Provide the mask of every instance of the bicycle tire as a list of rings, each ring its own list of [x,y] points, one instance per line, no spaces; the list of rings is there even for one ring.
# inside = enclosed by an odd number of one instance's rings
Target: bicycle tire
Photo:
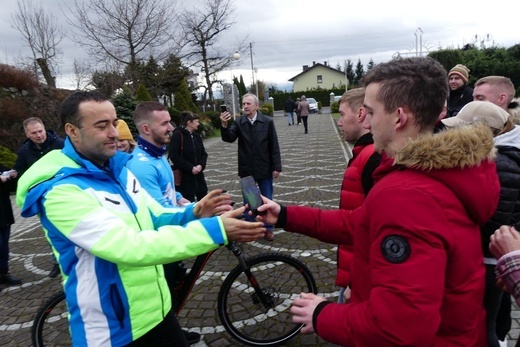
[[[60,291],[48,299],[39,309],[36,314],[31,331],[31,337],[33,346],[38,347],[50,346],[59,347],[69,347],[72,345],[68,319],[68,310],[66,304],[64,291]]]
[[[262,290],[273,301],[271,306],[268,310],[261,304],[251,284],[248,280],[243,268],[239,265],[232,269],[224,281],[218,295],[218,312],[220,320],[224,327],[231,336],[242,343],[251,346],[277,346],[296,336],[304,325],[292,323],[289,309],[293,300],[303,292],[317,293],[317,287],[313,276],[309,269],[299,260],[288,255],[277,253],[269,253],[255,256],[247,260],[248,267]]]

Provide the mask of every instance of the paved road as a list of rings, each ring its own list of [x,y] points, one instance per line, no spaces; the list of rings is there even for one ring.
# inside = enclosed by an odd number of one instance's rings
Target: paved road
[[[324,208],[335,208],[338,204],[339,189],[344,169],[348,160],[349,151],[344,145],[329,114],[311,115],[309,122],[309,134],[303,134],[303,126],[287,126],[286,118],[274,116],[282,153],[283,169],[282,176],[275,181],[275,200],[285,204],[304,204]],[[22,286],[4,288],[0,294],[0,346],[30,346],[30,329],[35,312],[42,303],[61,287],[59,279],[49,279],[47,275],[52,266],[50,251],[37,220],[20,218],[18,209],[15,210],[17,221],[13,227],[11,239],[11,272],[25,281]],[[204,269],[203,280],[196,285],[179,317],[182,327],[202,333],[203,339],[196,347],[209,346],[221,347],[228,346],[240,346],[223,329],[216,312],[216,298],[223,278],[237,264],[235,259],[224,247],[212,256]],[[320,293],[335,300],[337,296],[337,289],[334,285],[336,247],[277,229],[275,241],[271,242],[262,240],[245,245],[246,253],[253,254],[277,251],[289,254],[300,259],[310,268],[316,279]],[[209,155],[206,176],[210,188],[224,188],[239,202],[241,198],[237,176],[236,144],[223,143],[220,139],[210,139],[204,142]],[[314,336],[301,335],[289,342],[286,346],[333,346]],[[516,308],[513,314],[515,321],[511,335],[518,338],[520,313]],[[508,346],[515,345],[512,338]]]

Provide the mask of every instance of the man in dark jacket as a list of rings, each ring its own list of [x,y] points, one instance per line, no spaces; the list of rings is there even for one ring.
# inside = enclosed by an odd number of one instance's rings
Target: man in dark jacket
[[[222,128],[221,129],[221,137],[223,141],[231,143],[238,139],[238,173],[239,177],[253,176],[258,184],[260,191],[262,195],[271,199],[273,195],[273,178],[277,178],[279,174],[282,170],[280,150],[273,120],[258,111],[259,103],[257,96],[249,93],[242,96],[243,116],[239,117],[228,127],[228,123],[231,119],[229,112],[223,112],[220,116]],[[266,226],[267,229],[265,238],[270,241],[274,239],[274,235],[272,231],[273,226]]]
[[[62,149],[64,145],[64,139],[58,136],[54,131],[46,130],[42,120],[38,117],[30,117],[23,122],[25,132],[27,139],[22,145],[18,151],[18,155],[14,165],[18,178],[32,165],[50,151],[56,149]],[[57,277],[60,272],[57,262],[55,260],[53,267],[49,273],[49,277],[53,278]]]
[[[284,109],[286,114],[287,114],[288,123],[289,127],[291,124],[294,125],[294,110],[296,109],[296,105],[294,101],[292,100],[290,96],[285,100],[284,105]]]
[[[446,118],[456,116],[463,106],[472,101],[473,101],[473,89],[467,85],[470,71],[466,66],[461,64],[457,64],[456,66],[452,68],[448,74],[449,84],[450,91],[447,103],[447,113]]]
[[[44,125],[41,119],[37,117],[30,117],[23,122],[23,124],[27,140],[23,143],[18,152],[18,156],[14,165],[14,169],[17,171],[17,175],[20,176],[34,163],[50,151],[56,149],[62,149],[64,144],[64,139],[58,136],[54,131],[46,130]]]

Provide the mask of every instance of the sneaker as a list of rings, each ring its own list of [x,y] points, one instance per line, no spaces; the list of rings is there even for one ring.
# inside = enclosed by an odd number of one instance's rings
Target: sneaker
[[[505,340],[498,340],[499,344],[500,347],[507,347],[507,338],[503,339]]]
[[[54,278],[58,276],[60,273],[60,269],[58,264],[54,264],[53,268],[51,270],[48,275],[50,278]]]
[[[189,332],[185,330],[183,330],[184,333],[189,344],[191,345],[196,343],[200,341],[201,340],[201,336],[199,333],[193,332]]]
[[[274,233],[272,231],[268,230],[265,233],[264,238],[265,240],[272,241],[274,240]]]
[[[19,285],[23,282],[21,280],[7,273],[8,274],[1,274],[0,277],[0,284],[11,285]]]

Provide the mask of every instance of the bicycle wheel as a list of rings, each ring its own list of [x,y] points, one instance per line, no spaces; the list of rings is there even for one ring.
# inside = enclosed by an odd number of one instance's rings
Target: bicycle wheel
[[[58,347],[65,346],[70,347],[72,344],[70,336],[68,317],[68,310],[66,304],[64,291],[60,291],[47,300],[39,309],[34,319],[31,334],[32,342],[35,347],[51,346]]]
[[[303,325],[292,323],[289,309],[293,300],[303,292],[317,293],[315,281],[309,269],[300,261],[288,255],[277,253],[256,255],[246,261],[251,272],[268,302],[266,307],[261,301],[240,265],[234,268],[225,279],[218,295],[218,314],[223,325],[231,336],[244,344],[252,346],[276,346],[292,338],[299,333]]]

